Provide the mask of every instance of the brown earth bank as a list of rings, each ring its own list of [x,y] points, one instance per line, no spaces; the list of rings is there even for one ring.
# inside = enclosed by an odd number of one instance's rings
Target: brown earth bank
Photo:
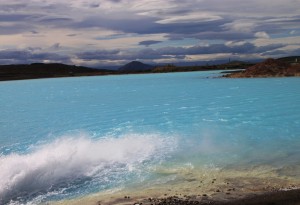
[[[248,68],[243,71],[227,74],[222,77],[235,78],[244,78],[263,77],[285,77],[300,76],[300,64],[296,63],[289,63],[282,60],[277,59],[271,59],[271,58]]]

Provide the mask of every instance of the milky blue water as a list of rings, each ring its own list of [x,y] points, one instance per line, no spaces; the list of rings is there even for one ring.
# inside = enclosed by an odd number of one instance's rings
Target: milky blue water
[[[190,164],[197,168],[206,166],[223,168],[243,166],[248,167],[259,165],[269,165],[279,169],[288,166],[300,166],[300,78],[278,78],[232,79],[214,78],[218,72],[190,72],[182,73],[64,78],[0,82],[0,204],[37,204],[44,201],[66,199],[114,188],[123,188],[135,183],[154,180],[157,175],[154,167],[182,166]]]

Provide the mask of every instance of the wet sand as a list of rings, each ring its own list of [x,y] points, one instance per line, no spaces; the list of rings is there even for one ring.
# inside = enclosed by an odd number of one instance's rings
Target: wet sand
[[[163,205],[174,204],[216,204],[216,205],[231,204],[300,204],[300,180],[290,176],[283,175],[271,167],[254,167],[251,171],[240,169],[236,169],[232,170],[228,169],[224,170],[213,169],[200,169],[168,170],[158,171],[169,177],[169,181],[163,184],[159,183],[160,179],[151,183],[145,182],[130,188],[119,190],[103,192],[94,194],[80,198],[50,203],[50,204],[61,205],[115,205],[117,204],[122,205],[137,204],[150,205],[159,204]]]

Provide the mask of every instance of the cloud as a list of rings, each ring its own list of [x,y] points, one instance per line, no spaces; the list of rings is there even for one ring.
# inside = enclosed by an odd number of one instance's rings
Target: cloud
[[[23,21],[32,17],[32,15],[24,14],[0,14],[0,22],[18,22]]]
[[[110,30],[121,31],[127,33],[137,33],[142,34],[157,33],[157,31],[155,30],[151,30],[153,29],[157,26],[155,22],[156,18],[151,18],[129,14],[123,14],[119,13],[117,17],[105,15],[90,16],[86,18],[79,22],[75,22],[71,26],[75,29],[81,29],[94,28],[96,27],[101,28],[112,29]]]
[[[65,22],[72,21],[72,20],[71,18],[59,17],[61,18],[57,17],[55,18],[45,18],[40,20],[39,22],[46,23],[52,23],[56,24],[58,22]]]
[[[254,36],[258,38],[263,38],[268,39],[271,37],[265,32],[256,32]]]
[[[143,41],[139,42],[139,45],[142,45],[147,47],[151,45],[160,43],[163,41],[150,40],[146,40],[148,41]]]
[[[296,49],[288,50],[281,49],[277,50],[269,51],[263,54],[263,56],[269,56],[271,55],[277,57],[290,55],[288,56],[299,56],[300,50],[300,48]]]
[[[30,32],[35,29],[35,28],[30,25],[20,24],[16,24],[12,25],[8,24],[1,25],[0,23],[0,35],[6,35],[19,34],[27,32]]]
[[[81,52],[76,54],[77,58],[87,61],[96,60],[115,60],[119,59],[117,57],[121,51],[122,50],[117,49],[115,50],[97,50],[93,51]]]
[[[60,43],[56,43],[49,48],[56,50],[60,48],[60,46],[61,48]]]
[[[13,12],[17,11],[21,9],[23,9],[27,7],[27,4],[25,3],[20,3],[16,2],[14,3],[2,3],[0,9],[0,11],[9,12]]]
[[[199,59],[199,56],[236,56],[235,58],[246,55],[251,56],[258,54],[262,56],[266,56],[270,54],[276,55],[280,52],[283,53],[282,49],[283,49],[285,45],[281,44],[262,46],[255,46],[254,44],[245,42],[228,42],[224,44],[200,45],[188,47],[165,47],[153,49],[151,48],[146,48],[138,50],[115,49],[107,50],[96,50],[72,53],[68,55],[66,54],[62,54],[58,52],[61,47],[58,43],[50,47],[48,52],[41,48],[29,48],[21,50],[4,50],[0,51],[0,63],[5,64],[25,63],[44,62],[51,62],[72,64],[75,62],[79,62],[79,64],[92,66],[101,65],[101,62],[106,65],[119,63],[120,64],[134,60],[138,60],[148,62],[162,62],[193,61],[193,59]]]
[[[253,39],[255,38],[254,34],[250,33],[242,32],[224,31],[225,32],[217,31],[206,31],[202,32],[189,34],[169,34],[165,37],[167,37],[171,40],[175,40],[187,38],[193,38],[203,40],[218,40],[230,41],[246,40]]]
[[[73,33],[75,34],[67,34],[67,36],[72,37],[79,35],[77,34]]]
[[[122,0],[76,0],[72,1],[50,0],[12,0],[0,2],[0,50],[7,50],[7,48],[17,51],[27,51],[23,48],[40,47],[42,51],[29,51],[28,57],[34,60],[42,60],[35,55],[45,53],[41,57],[54,60],[69,60],[88,61],[106,60],[118,62],[131,59],[147,59],[160,60],[177,58],[182,59],[189,55],[221,55],[219,53],[243,55],[269,55],[281,53],[286,56],[294,51],[282,48],[279,46],[298,43],[300,36],[299,27],[300,17],[298,0],[253,0],[249,1],[231,0],[191,0],[187,1],[173,0],[132,0],[128,1]],[[51,45],[59,42],[65,47],[57,46],[58,53],[51,55],[55,46],[50,50]],[[11,55],[17,59],[26,60],[21,55]],[[208,46],[198,46],[197,44],[208,44]],[[155,49],[149,49],[155,44]],[[287,38],[293,36],[293,40]]]
[[[44,62],[56,62],[67,63],[71,63],[70,57],[65,55],[61,55],[56,53],[40,52],[34,52],[35,49],[27,49],[25,50],[1,50],[0,53],[0,61],[4,64],[25,63]]]
[[[97,8],[101,5],[98,3],[92,3],[88,5],[90,6],[88,7],[93,8]]]
[[[111,2],[118,3],[122,1],[123,0],[107,0]]]
[[[183,23],[200,22],[208,22],[212,21],[221,20],[222,18],[221,16],[215,15],[208,13],[200,12],[196,12],[194,13],[188,13],[188,15],[180,15],[168,16],[166,17],[162,20],[157,21],[157,23],[162,24],[179,23]]]
[[[228,45],[222,44],[215,44],[207,46],[194,46],[186,48],[187,47],[165,47],[156,49],[148,48],[139,50],[129,51],[119,49],[115,50],[98,50],[78,53],[76,54],[77,58],[84,61],[101,60],[125,60],[129,61],[136,60],[144,60],[167,59],[174,59],[172,58],[183,59],[190,55],[198,55],[217,54],[221,53],[236,54],[247,54],[262,53],[284,47],[284,45],[280,44],[274,45],[257,47],[253,44],[249,43],[245,43],[241,44],[232,44]]]

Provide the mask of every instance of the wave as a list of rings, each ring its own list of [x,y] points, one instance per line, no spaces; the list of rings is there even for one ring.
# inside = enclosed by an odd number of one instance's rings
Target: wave
[[[76,184],[81,184],[90,180],[98,180],[99,183],[110,184],[114,180],[119,180],[115,177],[130,173],[140,171],[141,167],[148,163],[157,162],[163,159],[172,151],[175,146],[175,140],[167,137],[163,137],[158,134],[129,134],[117,138],[113,137],[109,137],[98,139],[92,139],[88,136],[68,136],[62,137],[48,144],[40,145],[27,154],[19,154],[15,153],[5,156],[0,156],[0,204],[4,204],[13,201],[26,201],[34,197],[67,188]]]

